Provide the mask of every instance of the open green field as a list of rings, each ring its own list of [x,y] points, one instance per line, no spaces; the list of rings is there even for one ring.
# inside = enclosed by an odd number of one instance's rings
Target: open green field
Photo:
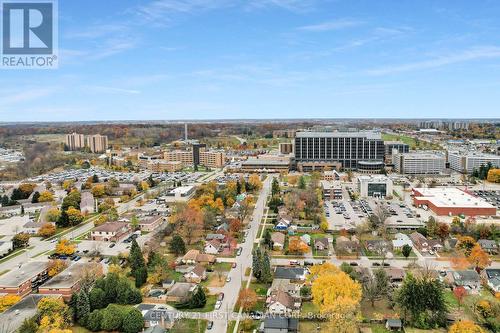
[[[207,320],[187,319],[182,319],[176,322],[171,330],[168,331],[171,333],[201,333],[205,332],[207,324]]]
[[[437,145],[426,141],[420,140],[418,141],[412,137],[407,136],[403,135],[390,134],[386,133],[382,133],[382,140],[387,141],[400,141],[410,146],[410,149],[439,149],[441,148]]]

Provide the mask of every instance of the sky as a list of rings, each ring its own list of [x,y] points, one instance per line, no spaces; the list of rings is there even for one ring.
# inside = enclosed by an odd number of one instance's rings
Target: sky
[[[59,0],[59,68],[55,70],[0,70],[0,121],[147,120],[203,119],[347,118],[499,118],[500,110],[500,0],[486,0],[246,0]]]

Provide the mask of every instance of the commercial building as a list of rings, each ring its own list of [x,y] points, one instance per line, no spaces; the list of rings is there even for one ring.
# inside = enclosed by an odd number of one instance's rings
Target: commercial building
[[[375,175],[371,176],[362,176],[358,177],[358,191],[362,197],[381,197],[392,196],[393,190],[393,184],[392,180],[388,177],[383,175]]]
[[[496,207],[483,200],[457,188],[414,188],[412,191],[414,204],[425,209],[431,209],[435,214],[443,216],[454,216],[458,215],[477,216],[482,215],[489,216],[496,215]]]
[[[185,166],[192,166],[194,162],[193,159],[193,152],[188,150],[173,150],[175,151],[170,151],[164,152],[164,159],[167,161],[171,162],[175,162],[179,161]]]
[[[93,194],[89,191],[84,191],[82,192],[81,193],[81,197],[80,208],[82,213],[87,214],[91,214],[95,212],[95,200]]]
[[[85,146],[85,137],[83,134],[73,133],[71,134],[67,134],[65,137],[65,144],[67,148],[68,149],[73,151],[74,150],[79,150],[84,148]]]
[[[142,152],[144,153],[139,153],[137,156],[140,167],[149,168],[149,166],[155,162],[157,162],[163,160],[163,157],[161,152],[156,152],[148,153]]]
[[[25,263],[20,267],[10,271],[0,277],[0,294],[4,293],[22,296],[26,295],[37,289],[39,285],[46,281],[48,279],[47,272],[47,262],[34,261]]]
[[[71,298],[72,294],[80,290],[80,283],[85,273],[91,271],[93,275],[102,273],[102,269],[99,269],[100,263],[75,263],[65,270],[43,284],[38,288],[38,293],[44,295],[61,295],[66,302]]]
[[[199,164],[206,166],[204,167],[213,168],[222,168],[225,164],[225,153],[221,151],[200,151],[199,154]]]
[[[322,180],[321,183],[322,189],[323,187],[323,192],[325,199],[329,200],[336,199],[334,200],[339,200],[343,198],[342,191],[342,187],[340,181],[330,181]]]
[[[480,165],[487,166],[490,162],[492,166],[496,167],[500,167],[500,156],[496,155],[476,152],[460,152],[457,151],[453,152],[448,152],[448,159],[451,169],[458,172],[472,174],[475,168],[477,170],[482,166]]]
[[[196,165],[203,164],[200,160],[200,152],[205,150],[206,148],[206,144],[203,144],[197,143],[192,145],[193,160],[193,164]]]
[[[274,130],[273,133],[273,137],[276,138],[282,137],[287,138],[294,138],[297,131],[296,130],[292,130],[288,129],[286,130]]]
[[[321,132],[303,131],[296,133],[294,149],[295,160],[299,170],[306,171],[327,167],[331,168],[358,169],[358,163],[361,161],[384,161],[384,145],[379,132]]]
[[[117,242],[126,237],[132,233],[129,223],[115,222],[107,222],[95,228],[91,232],[91,239],[95,241],[104,241]]]
[[[291,166],[291,162],[290,158],[284,158],[276,156],[272,157],[266,157],[261,156],[254,158],[249,158],[241,164],[241,170],[247,172],[285,172],[289,170]]]
[[[147,164],[146,167],[149,170],[153,172],[174,172],[182,170],[184,167],[183,163],[179,161],[175,161],[155,160],[157,161],[152,161]]]
[[[388,163],[392,163],[392,156],[395,149],[398,153],[408,153],[409,151],[409,145],[401,141],[385,141],[384,144],[385,150],[385,154],[386,162]]]
[[[440,152],[428,151],[424,151],[422,152],[398,153],[394,154],[392,158],[394,167],[397,172],[403,174],[417,175],[436,174],[442,173],[446,167],[446,158],[444,154]]]
[[[196,188],[193,186],[181,186],[174,189],[173,189],[165,194],[168,196],[173,196],[176,198],[182,198],[189,199],[194,193]]]

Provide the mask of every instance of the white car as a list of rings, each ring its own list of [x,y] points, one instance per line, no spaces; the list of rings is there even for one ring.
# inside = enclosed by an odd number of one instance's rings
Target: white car
[[[217,301],[215,304],[215,308],[216,310],[220,309],[222,302],[221,301]]]
[[[231,277],[228,276],[226,279],[226,282],[230,282],[231,281]]]

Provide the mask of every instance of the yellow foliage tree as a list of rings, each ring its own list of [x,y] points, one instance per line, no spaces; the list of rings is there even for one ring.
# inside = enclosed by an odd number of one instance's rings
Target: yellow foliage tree
[[[54,196],[53,196],[52,192],[48,191],[43,191],[40,195],[39,199],[37,200],[40,202],[50,202],[54,200]]]
[[[354,281],[346,274],[330,264],[326,264],[314,269],[314,265],[311,273],[315,275],[312,285],[311,292],[313,298],[313,302],[319,307],[321,313],[329,318],[329,325],[332,331],[349,333],[353,332],[357,332],[357,318],[359,314],[359,306],[362,295],[362,290],[360,284]]]
[[[487,181],[495,183],[500,183],[500,169],[490,169],[487,176]]]
[[[39,302],[37,305],[38,313],[40,320],[39,331],[44,332],[50,332],[53,330],[63,330],[69,327],[71,320],[71,314],[68,306],[64,302],[62,298],[44,297]]]
[[[51,223],[44,223],[40,228],[38,232],[38,235],[45,238],[49,237],[54,235],[56,231],[56,227]]]
[[[52,277],[58,274],[68,267],[68,265],[65,260],[55,259],[57,260],[53,260],[49,261],[48,266],[48,273],[49,277]]]
[[[258,174],[251,174],[249,178],[248,183],[253,186],[256,191],[260,190],[262,187],[262,182]]]
[[[455,323],[451,326],[448,332],[449,333],[484,333],[486,332],[482,328],[471,321],[466,320],[462,320]]]
[[[9,308],[13,305],[20,301],[21,297],[17,295],[5,295],[0,297],[0,312],[3,312]]]
[[[307,253],[309,250],[309,246],[303,242],[300,238],[294,238],[289,241],[289,246],[288,248],[289,252],[293,253],[302,254]]]
[[[69,240],[65,239],[61,239],[56,245],[55,253],[65,255],[71,255],[75,253],[76,248],[75,244],[71,243]]]
[[[103,197],[106,193],[106,189],[104,185],[102,184],[98,184],[93,186],[91,191],[94,197]]]
[[[68,190],[72,188],[74,184],[75,181],[73,180],[65,180],[62,185],[63,189]]]
[[[48,221],[52,222],[56,222],[58,219],[60,215],[60,211],[58,208],[54,207],[48,210],[46,217]]]
[[[479,244],[476,244],[472,249],[468,258],[469,262],[475,266],[477,268],[483,269],[487,267],[491,264],[491,261],[487,253],[483,250]]]

